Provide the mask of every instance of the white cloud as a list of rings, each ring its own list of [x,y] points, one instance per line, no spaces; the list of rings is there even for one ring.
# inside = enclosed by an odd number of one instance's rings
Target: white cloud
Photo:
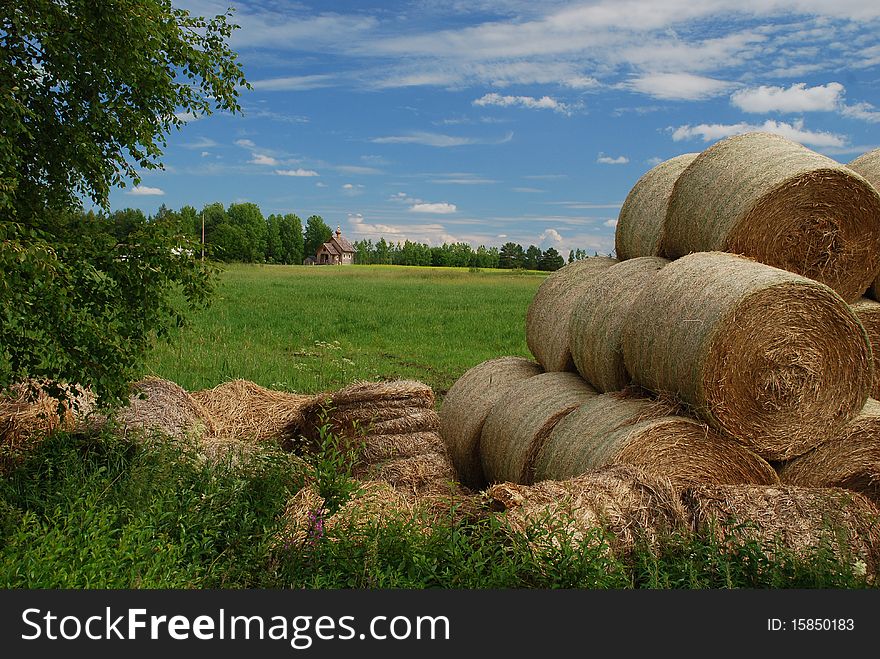
[[[182,144],[184,148],[196,150],[201,150],[218,146],[217,142],[209,138],[203,137],[198,137],[195,141]]]
[[[410,211],[414,212],[436,214],[451,214],[457,211],[456,205],[449,203],[443,202],[441,203],[418,203],[414,204],[410,207]]]
[[[872,123],[876,123],[880,122],[880,109],[867,102],[860,102],[852,105],[844,105],[841,109],[841,115],[848,117],[863,120]]]
[[[279,169],[275,170],[276,175],[295,177],[307,177],[320,176],[317,172],[313,170],[308,170],[300,168],[294,170],[286,169],[288,170]]]
[[[570,114],[570,109],[567,105],[556,100],[546,95],[539,98],[528,96],[515,96],[507,95],[503,96],[496,93],[488,93],[480,98],[473,101],[473,105],[485,107],[486,106],[493,106],[508,107],[517,106],[532,109],[549,109],[562,114]]]
[[[382,170],[372,167],[353,165],[339,165],[332,168],[337,171],[348,174],[361,175],[372,175],[383,174]]]
[[[805,83],[796,83],[787,88],[763,85],[758,87],[738,90],[731,95],[732,104],[747,113],[768,113],[772,112],[793,113],[820,111],[833,111],[837,109],[844,92],[844,86],[836,81],[808,88]]]
[[[274,158],[264,154],[252,153],[252,159],[248,161],[251,164],[273,166],[279,165],[279,162]]]
[[[245,148],[254,148],[256,145],[252,140],[248,139],[240,139],[233,142],[238,146]]]
[[[334,76],[328,75],[308,75],[304,76],[294,76],[274,78],[270,79],[258,80],[251,83],[252,87],[256,90],[269,91],[302,91],[328,87],[333,84]]]
[[[165,193],[161,188],[138,185],[130,189],[127,194],[135,196],[163,196]]]
[[[815,147],[844,147],[847,142],[846,138],[840,135],[822,131],[810,131],[805,129],[802,120],[790,123],[767,120],[763,124],[757,125],[742,122],[735,124],[700,124],[695,126],[687,125],[680,126],[672,131],[672,137],[674,141],[679,141],[699,138],[705,142],[718,140],[730,136],[749,132],[760,131],[773,133],[803,144]]]
[[[372,143],[387,144],[417,144],[442,148],[478,144],[500,144],[510,141],[513,137],[513,131],[498,140],[492,141],[476,138],[451,136],[443,134],[427,132],[414,132],[406,135],[385,136],[371,139]]]
[[[632,78],[625,86],[635,91],[649,95],[655,98],[669,100],[704,100],[725,93],[732,87],[733,83],[708,77],[687,73],[651,73]]]
[[[539,244],[544,244],[550,242],[559,244],[565,241],[556,229],[547,229],[539,236],[538,240]]]
[[[629,163],[629,159],[625,156],[611,157],[606,155],[600,152],[597,158],[597,163],[601,164],[616,165],[625,164]]]
[[[191,112],[186,111],[174,113],[174,117],[180,121],[186,123],[190,123],[197,120],[201,118],[201,115],[197,115]]]
[[[609,219],[604,222],[604,226],[606,226],[610,228],[616,228],[618,221],[617,219]]]

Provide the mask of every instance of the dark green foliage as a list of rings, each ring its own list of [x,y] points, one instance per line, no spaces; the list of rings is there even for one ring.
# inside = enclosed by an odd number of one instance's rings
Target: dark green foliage
[[[550,247],[540,257],[538,265],[538,269],[544,271],[555,271],[562,267],[565,263],[563,258],[555,248]]]
[[[329,241],[332,236],[332,230],[324,221],[322,217],[317,215],[312,215],[307,220],[304,235],[304,257],[314,257],[319,247],[324,243]]]

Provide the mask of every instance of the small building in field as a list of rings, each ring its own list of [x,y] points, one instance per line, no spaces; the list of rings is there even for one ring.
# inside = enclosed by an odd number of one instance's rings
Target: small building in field
[[[329,241],[322,244],[318,249],[315,258],[316,265],[349,265],[353,264],[356,250],[352,244],[345,238],[341,234],[341,228],[338,226],[334,236]]]

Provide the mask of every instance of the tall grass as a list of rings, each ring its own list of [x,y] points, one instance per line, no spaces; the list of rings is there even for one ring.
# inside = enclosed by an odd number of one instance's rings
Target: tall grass
[[[148,363],[150,372],[174,381],[189,390],[208,388],[229,379],[244,378],[268,387],[313,394],[337,388],[356,379],[413,378],[429,384],[441,396],[465,370],[487,359],[503,355],[529,356],[525,335],[525,312],[545,274],[526,272],[390,266],[331,267],[230,265],[223,272],[217,297],[211,307],[194,315],[189,327],[172,335],[171,342],[158,344]]]

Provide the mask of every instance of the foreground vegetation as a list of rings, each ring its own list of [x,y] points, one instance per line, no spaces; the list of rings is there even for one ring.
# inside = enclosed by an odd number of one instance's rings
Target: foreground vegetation
[[[48,440],[12,475],[0,481],[0,586],[7,588],[579,588],[606,589],[655,588],[859,588],[866,583],[822,552],[799,559],[780,550],[771,561],[757,546],[747,543],[723,552],[715,541],[674,540],[659,556],[641,548],[625,559],[608,557],[600,545],[584,546],[538,533],[531,538],[545,548],[535,552],[524,537],[509,535],[499,517],[438,526],[427,536],[405,519],[367,526],[357,535],[329,531],[316,542],[285,544],[279,517],[287,500],[305,481],[303,466],[289,455],[269,447],[246,468],[200,462],[187,445],[158,442],[137,445],[105,433],[90,436],[59,434]]]
[[[243,467],[227,462],[206,462],[187,442],[121,440],[108,430],[90,434],[58,434],[46,440],[16,469],[0,479],[0,586],[7,588],[682,588],[861,588],[867,583],[824,551],[798,558],[781,549],[770,558],[756,545],[739,543],[724,551],[716,540],[672,539],[659,554],[639,547],[628,557],[610,557],[599,543],[580,545],[539,532],[529,539],[510,533],[499,516],[436,525],[428,535],[407,519],[391,519],[361,528],[357,534],[329,530],[314,542],[295,542],[284,533],[282,514],[288,500],[308,482],[315,482],[339,502],[356,487],[339,455],[325,451],[306,462],[269,445]],[[335,268],[238,265],[224,271],[217,301],[152,353],[150,370],[191,390],[210,387],[230,378],[247,378],[265,386],[305,392],[335,389],[355,379],[410,377],[429,383],[440,397],[466,369],[486,359],[507,354],[528,356],[524,333],[525,311],[543,277],[538,273],[370,267]]]

